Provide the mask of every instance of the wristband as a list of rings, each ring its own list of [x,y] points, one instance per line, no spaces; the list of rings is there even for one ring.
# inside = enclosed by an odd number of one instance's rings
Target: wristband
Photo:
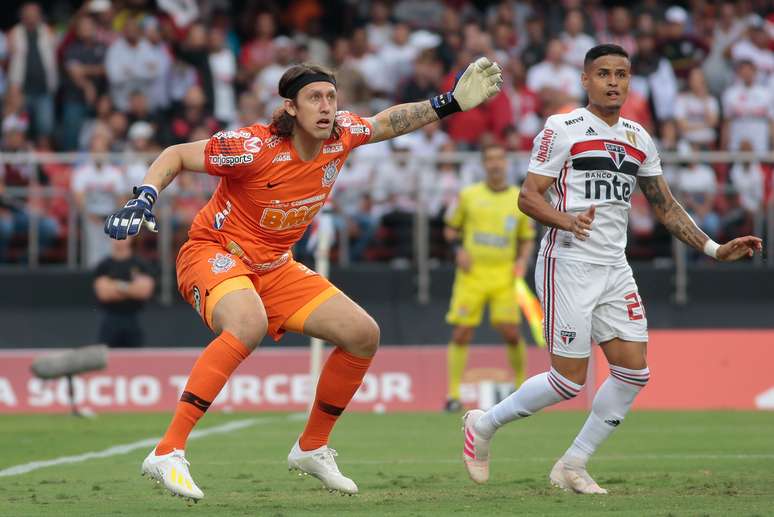
[[[437,95],[429,99],[431,105],[440,120],[441,119],[452,114],[462,111],[459,104],[450,91],[442,94]]]
[[[152,208],[158,198],[159,193],[155,186],[148,184],[144,184],[138,187],[137,186],[133,187],[133,193],[136,199],[141,199],[147,203]]]
[[[717,260],[717,250],[719,249],[720,245],[716,242],[709,238],[704,245],[703,252],[707,255]]]

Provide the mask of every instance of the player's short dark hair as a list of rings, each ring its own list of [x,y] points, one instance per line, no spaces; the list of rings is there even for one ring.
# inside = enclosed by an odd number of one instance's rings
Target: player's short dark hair
[[[629,54],[621,46],[613,44],[601,44],[590,49],[586,54],[584,60],[584,68],[588,67],[593,61],[600,57],[608,55],[619,55],[629,59]]]
[[[302,63],[290,67],[281,77],[278,84],[278,91],[281,95],[289,90],[289,86],[305,75],[318,75],[327,76],[335,86],[335,75],[333,71],[321,65],[314,63]],[[273,112],[270,128],[270,133],[283,137],[288,137],[292,135],[295,124],[295,117],[291,116],[284,108],[284,106],[281,106]],[[336,121],[334,120],[332,135],[336,140],[340,137],[341,130]],[[295,102],[297,98],[297,92],[292,96],[291,100]]]

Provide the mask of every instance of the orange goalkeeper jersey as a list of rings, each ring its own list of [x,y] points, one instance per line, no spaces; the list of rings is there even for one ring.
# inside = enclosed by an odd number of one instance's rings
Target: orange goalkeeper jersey
[[[337,112],[336,120],[341,130],[339,139],[330,138],[324,142],[317,156],[308,162],[300,159],[289,138],[282,138],[271,134],[268,126],[258,124],[232,131],[221,131],[211,137],[205,148],[206,172],[222,177],[211,199],[198,213],[189,232],[189,239],[218,242],[232,254],[239,257],[256,273],[273,270],[286,262],[290,257],[290,249],[301,237],[307,227],[326,201],[346,158],[354,148],[369,141],[372,128],[366,120],[350,112]]]

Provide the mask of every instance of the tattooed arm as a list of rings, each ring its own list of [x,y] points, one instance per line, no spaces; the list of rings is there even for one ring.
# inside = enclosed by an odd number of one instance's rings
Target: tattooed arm
[[[695,223],[680,204],[675,200],[667,184],[662,175],[638,177],[638,184],[654,211],[657,219],[667,228],[669,232],[683,242],[699,251],[705,252],[705,246],[710,239]],[[754,252],[762,249],[762,239],[752,236],[736,238],[718,247],[716,251],[716,259],[724,261],[736,260],[743,257],[752,256]]]
[[[696,249],[702,251],[705,244],[709,238],[704,232],[700,230],[693,220],[675,199],[662,175],[655,176],[643,176],[638,178],[638,184],[653,209],[657,219],[666,227],[669,232],[683,242]]]
[[[204,151],[208,140],[201,140],[193,142],[173,145],[165,149],[150,166],[144,178],[143,183],[153,185],[159,193],[172,181],[181,170],[186,170],[196,172],[206,172]]]
[[[369,144],[393,138],[403,134],[408,133],[435,121],[439,120],[429,101],[418,102],[395,105],[366,120],[372,125],[372,134]]]

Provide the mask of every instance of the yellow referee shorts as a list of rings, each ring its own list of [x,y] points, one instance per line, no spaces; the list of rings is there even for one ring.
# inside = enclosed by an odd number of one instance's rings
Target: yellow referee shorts
[[[508,268],[472,268],[470,272],[464,272],[458,269],[456,273],[449,310],[446,316],[446,320],[450,325],[476,327],[480,325],[483,315],[484,308],[488,304],[491,325],[504,324],[520,324],[520,312],[517,301],[512,267],[509,263]]]

